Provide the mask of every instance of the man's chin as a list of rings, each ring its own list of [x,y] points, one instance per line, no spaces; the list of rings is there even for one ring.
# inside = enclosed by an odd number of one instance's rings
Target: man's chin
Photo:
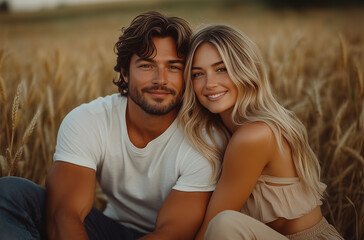
[[[151,98],[150,96],[144,96],[144,98],[134,98],[133,95],[129,94],[129,98],[135,103],[145,112],[149,114],[154,115],[162,116],[168,114],[179,106],[179,104],[176,104],[176,99],[165,98],[155,97]]]
[[[162,103],[168,101],[164,98],[153,98],[153,101],[157,103],[155,104],[164,104]]]
[[[153,115],[158,115],[160,116],[165,115],[169,113],[175,109],[176,109],[176,106],[171,106],[165,105],[167,106],[156,105],[152,105],[154,106],[146,106],[142,109],[146,112]]]

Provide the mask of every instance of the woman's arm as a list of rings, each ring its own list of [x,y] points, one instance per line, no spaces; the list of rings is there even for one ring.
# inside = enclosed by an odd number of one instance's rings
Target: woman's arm
[[[242,207],[245,203],[253,190],[262,171],[272,158],[272,154],[277,146],[272,130],[264,123],[251,123],[251,124],[239,127],[234,133],[226,149],[223,164],[222,174],[214,192],[210,200],[203,223],[196,237],[197,240],[203,239],[208,224],[212,218],[222,211],[227,210],[233,210],[240,211]]]
[[[144,236],[139,240],[150,240],[155,239],[159,240],[166,239],[166,240],[191,239],[194,237],[203,219],[206,208],[211,192],[185,192],[174,190],[172,190],[163,204],[158,213],[155,230],[151,233]]]

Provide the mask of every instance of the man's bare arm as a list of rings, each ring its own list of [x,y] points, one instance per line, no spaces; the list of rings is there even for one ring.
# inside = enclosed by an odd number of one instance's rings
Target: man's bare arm
[[[62,162],[59,161],[54,163],[48,174],[46,182],[47,197],[46,202],[46,208],[47,230],[48,238],[52,240],[65,239],[88,239],[86,231],[83,225],[83,221],[92,208],[94,201],[96,178],[95,171],[92,169],[75,165],[70,163]]]
[[[156,230],[140,239],[145,240],[153,240],[151,239],[166,240],[193,239],[202,222],[211,192],[185,192],[174,190],[172,190],[159,211],[156,223]]]

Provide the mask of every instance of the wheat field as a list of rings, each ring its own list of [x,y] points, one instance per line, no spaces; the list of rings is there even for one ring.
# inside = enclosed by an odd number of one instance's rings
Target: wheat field
[[[364,239],[364,89],[363,85],[364,53],[364,9],[354,8],[305,9],[301,10],[283,9],[271,10],[261,6],[239,5],[232,7],[216,2],[212,4],[202,1],[198,3],[182,2],[173,4],[162,2],[130,5],[122,4],[69,8],[37,13],[0,14],[0,176],[19,176],[27,178],[43,186],[46,174],[52,162],[58,128],[65,115],[75,107],[98,97],[118,91],[111,81],[116,76],[113,70],[116,58],[113,48],[122,27],[128,25],[134,16],[146,10],[157,9],[169,15],[177,15],[189,21],[194,29],[208,23],[224,23],[233,25],[248,34],[261,47],[269,72],[270,80],[277,97],[282,104],[295,112],[307,128],[310,143],[320,161],[322,168],[322,179],[328,186],[323,208],[324,215],[346,239]],[[105,204],[99,189],[95,205],[101,208]]]

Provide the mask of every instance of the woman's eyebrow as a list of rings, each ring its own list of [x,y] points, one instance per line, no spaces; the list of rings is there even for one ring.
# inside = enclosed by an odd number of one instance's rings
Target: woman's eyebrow
[[[223,61],[218,61],[220,62],[217,62],[211,65],[212,66],[217,66],[224,63]]]
[[[217,62],[210,65],[214,67],[224,63],[223,61],[221,61]],[[203,69],[200,67],[193,67],[191,68],[192,70],[197,69]]]

